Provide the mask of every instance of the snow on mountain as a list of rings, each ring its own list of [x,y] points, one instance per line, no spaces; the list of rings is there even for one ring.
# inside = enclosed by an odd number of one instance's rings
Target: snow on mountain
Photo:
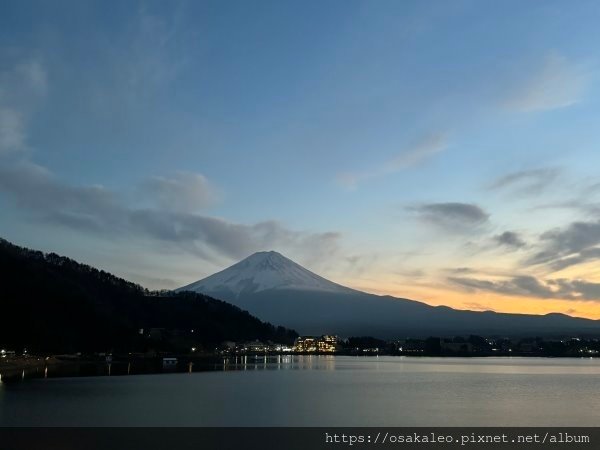
[[[228,291],[236,295],[252,293],[276,289],[286,289],[344,293],[355,292],[351,289],[334,283],[306,269],[275,251],[258,252],[231,266],[208,277],[178,289],[178,291],[192,291],[206,293]]]

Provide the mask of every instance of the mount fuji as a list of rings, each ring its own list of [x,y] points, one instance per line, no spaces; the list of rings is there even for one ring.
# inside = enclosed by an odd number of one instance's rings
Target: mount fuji
[[[222,271],[176,290],[197,292],[230,302],[264,320],[292,328],[303,334],[336,334],[344,337],[367,335],[383,338],[422,337],[433,335],[477,334],[511,336],[561,336],[573,334],[600,335],[600,321],[576,318],[556,313],[544,315],[507,314],[501,313],[458,310],[443,306],[434,307],[414,300],[369,294],[334,283],[308,270],[277,252],[257,252]]]
[[[219,292],[226,293],[228,297],[242,297],[246,295],[271,290],[293,290],[336,293],[347,293],[358,292],[348,288],[334,283],[306,269],[293,261],[274,251],[256,253],[222,271],[179,289],[200,292]]]

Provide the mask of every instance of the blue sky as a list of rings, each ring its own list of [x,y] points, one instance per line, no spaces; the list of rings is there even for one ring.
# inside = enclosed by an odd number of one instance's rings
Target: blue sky
[[[178,2],[4,1],[0,10],[0,235],[18,244],[56,251],[111,271],[152,288],[173,288],[207,275],[257,250],[275,249],[329,278],[354,287],[464,308],[566,313],[600,318],[600,271],[594,265],[600,238],[600,183],[598,56],[600,6],[597,2],[385,1],[343,1],[309,2],[275,1]]]

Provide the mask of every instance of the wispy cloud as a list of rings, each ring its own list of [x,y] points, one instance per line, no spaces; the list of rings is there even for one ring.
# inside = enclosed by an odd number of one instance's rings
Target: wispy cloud
[[[563,198],[533,206],[531,210],[544,210],[559,209],[570,210],[588,217],[597,217],[600,213],[600,184],[595,177],[590,180],[575,180],[570,182],[567,189],[562,190],[568,194]]]
[[[453,268],[448,268],[444,269],[445,271],[446,272],[454,274],[468,274],[476,272],[475,269],[468,267],[451,267]]]
[[[46,69],[38,59],[30,59],[21,62],[16,65],[13,70],[13,74],[14,78],[19,80],[24,88],[29,90],[33,90],[35,95],[45,95],[47,91],[48,86]]]
[[[487,187],[491,190],[507,190],[515,194],[521,195],[536,195],[540,193],[557,182],[557,180],[560,176],[561,172],[558,168],[539,168],[541,169],[524,170],[509,173],[498,178]]]
[[[187,28],[179,26],[184,14],[180,4],[169,11],[160,13],[151,11],[150,5],[143,5],[131,19],[126,33],[110,35],[102,49],[103,77],[91,77],[90,92],[94,107],[100,110],[119,111],[125,108],[135,112],[143,105],[164,93],[169,86],[175,82],[190,61],[190,57],[182,52],[185,47],[182,43],[193,40],[195,36]]]
[[[600,221],[581,221],[574,222],[563,228],[551,230],[542,234],[540,238],[540,248],[530,257],[523,263],[526,265],[538,265],[543,264],[555,270],[559,270],[571,266],[596,259],[600,256],[598,245],[600,245]]]
[[[20,105],[26,107],[29,102],[36,100],[38,96],[43,96],[47,93],[48,85],[46,69],[40,60],[30,57],[21,57],[15,60],[0,72],[0,100],[5,103],[9,103],[14,106]]]
[[[267,220],[252,224],[243,224],[180,209],[164,208],[162,203],[178,192],[187,193],[188,198],[178,206],[183,206],[190,201],[194,205],[199,195],[202,200],[205,192],[198,192],[198,187],[203,188],[206,180],[200,175],[187,174],[176,179],[163,179],[157,184],[155,179],[148,181],[151,192],[162,191],[163,198],[153,207],[142,208],[138,205],[132,206],[125,201],[125,196],[100,186],[76,186],[64,183],[43,167],[32,163],[22,162],[17,164],[0,166],[0,191],[13,200],[20,210],[38,222],[65,227],[81,232],[101,235],[107,239],[150,239],[181,252],[195,254],[210,260],[215,258],[238,259],[259,250],[276,249],[289,252],[305,261],[323,259],[335,252],[341,235],[334,231],[317,233],[292,230],[276,220]],[[143,183],[138,189],[144,189]]]
[[[494,280],[458,277],[451,277],[447,279],[452,283],[458,285],[470,291],[490,291],[505,295],[518,296],[530,296],[544,298],[555,298],[555,292],[534,277],[530,276],[517,276],[504,280]]]
[[[180,171],[170,176],[154,176],[144,182],[140,188],[140,192],[141,196],[147,198],[155,205],[165,210],[191,212],[197,211],[205,208],[215,203],[219,198],[219,193],[216,187],[202,174]]]
[[[596,283],[575,279],[577,280],[560,279],[548,280],[544,282],[532,276],[517,276],[502,280],[492,280],[456,277],[449,277],[448,281],[465,289],[470,292],[487,291],[510,296],[521,296],[545,299],[580,300],[591,301],[600,301],[600,283]]]
[[[509,109],[520,112],[548,111],[571,106],[579,101],[589,82],[589,75],[585,68],[556,53],[546,56],[538,68],[530,73],[526,79],[510,93],[504,104]]]
[[[2,108],[0,111],[0,155],[23,149],[25,144],[25,129],[23,117],[18,111],[8,108]]]
[[[26,60],[17,62],[12,66],[0,73],[0,156],[25,150],[27,141],[26,124],[27,118],[34,102],[46,93],[47,88],[46,73],[40,62],[36,60]]]
[[[517,232],[510,231],[506,231],[502,233],[493,237],[493,239],[497,245],[505,247],[511,249],[520,249],[526,246],[527,244]]]
[[[477,311],[496,311],[495,309],[487,305],[482,304],[477,302],[463,302],[463,304],[468,310]]]
[[[346,188],[353,189],[357,187],[361,182],[399,172],[422,163],[428,159],[441,152],[447,148],[447,138],[445,134],[441,133],[435,133],[427,136],[403,151],[396,157],[387,161],[384,163],[367,171],[342,173],[337,176],[337,182],[342,186]]]
[[[562,270],[566,268],[593,261],[600,261],[600,248],[587,248],[589,249],[582,250],[573,256],[568,257],[552,261],[549,265],[550,269],[554,271],[558,271]]]
[[[487,223],[489,219],[489,214],[480,207],[474,204],[453,202],[447,203],[437,203],[425,204],[408,207],[407,210],[417,215],[418,219],[424,222],[449,231],[460,232],[464,232],[471,231]]]

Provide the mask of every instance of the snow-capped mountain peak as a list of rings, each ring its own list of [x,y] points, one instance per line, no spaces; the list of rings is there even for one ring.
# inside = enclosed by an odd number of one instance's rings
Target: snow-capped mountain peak
[[[273,251],[255,253],[239,262],[215,274],[179,289],[181,291],[186,290],[206,293],[227,291],[237,295],[244,293],[252,293],[275,289],[311,290],[333,292],[351,292],[351,289],[332,282],[308,270],[277,252]]]

